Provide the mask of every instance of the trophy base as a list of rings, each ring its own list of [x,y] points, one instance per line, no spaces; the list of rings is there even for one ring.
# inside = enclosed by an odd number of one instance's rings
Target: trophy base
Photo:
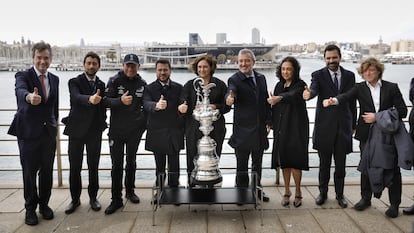
[[[190,178],[190,184],[189,182],[190,187],[195,187],[196,185],[199,186],[208,188],[212,188],[214,185],[219,183],[222,182],[222,178],[221,176],[213,180],[198,180],[192,176]]]

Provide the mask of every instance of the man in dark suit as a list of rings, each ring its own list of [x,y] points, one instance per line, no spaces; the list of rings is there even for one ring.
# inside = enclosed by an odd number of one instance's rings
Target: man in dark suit
[[[184,130],[182,117],[178,111],[179,99],[183,86],[175,82],[170,80],[171,68],[169,60],[158,60],[156,63],[156,72],[157,80],[148,85],[145,89],[143,100],[144,109],[148,114],[146,140],[145,149],[153,152],[156,164],[156,186],[162,186],[162,181],[160,176],[164,177],[165,173],[166,159],[168,155],[168,185],[171,187],[177,187],[179,183],[179,151],[184,148]]]
[[[355,83],[355,76],[353,72],[346,70],[340,66],[341,54],[340,49],[335,45],[329,45],[325,48],[324,57],[327,66],[312,73],[312,76],[310,89],[306,88],[302,96],[306,100],[312,99],[313,97],[318,96],[315,117],[315,122],[313,136],[313,148],[317,150],[320,159],[319,174],[319,189],[320,193],[316,199],[316,204],[321,205],[326,201],[327,197],[329,180],[330,180],[330,169],[333,155],[335,166],[334,181],[336,196],[339,205],[343,208],[347,208],[347,202],[344,196],[344,185],[346,161],[346,154],[352,152],[352,136],[356,121],[356,100],[351,100],[346,104],[327,109],[322,107],[322,100],[345,92],[351,89]]]
[[[71,109],[68,117],[62,120],[66,126],[63,133],[69,136],[68,151],[70,170],[69,182],[72,201],[65,210],[66,215],[73,213],[80,204],[80,198],[82,187],[81,174],[84,149],[86,145],[89,183],[88,190],[91,208],[95,211],[99,211],[101,206],[97,199],[97,193],[99,188],[98,175],[98,168],[101,149],[102,132],[107,126],[106,121],[106,109],[101,100],[104,94],[105,88],[105,83],[100,80],[96,75],[100,67],[100,57],[95,52],[90,52],[85,55],[83,64],[85,72],[69,80],[68,84],[69,86]]]
[[[253,70],[255,62],[255,55],[250,49],[241,49],[238,55],[238,59],[239,71],[232,75],[228,80],[228,92],[226,96],[226,104],[231,107],[234,103],[233,124],[233,133],[229,141],[229,145],[234,147],[237,161],[237,169],[238,175],[236,179],[236,185],[240,187],[247,186],[250,181],[247,175],[248,167],[248,162],[250,154],[252,158],[252,171],[257,174],[258,185],[261,185],[262,158],[264,150],[268,148],[269,144],[267,138],[269,132],[271,127],[271,108],[267,101],[268,96],[266,80],[264,75]],[[263,192],[259,192],[259,198],[263,197],[263,201],[269,201],[269,198]]]
[[[8,133],[17,137],[23,174],[24,193],[26,214],[25,217],[25,223],[29,225],[38,225],[38,218],[35,212],[38,204],[39,206],[39,212],[43,218],[48,220],[53,219],[54,215],[53,211],[48,205],[51,193],[53,178],[53,165],[55,156],[58,114],[59,78],[47,70],[51,62],[52,56],[51,45],[42,41],[33,45],[32,49],[33,67],[25,71],[17,72],[15,76],[16,78],[15,89],[17,101],[17,113],[16,113]],[[37,182],[40,186],[37,190]],[[35,180],[38,175],[39,181]]]
[[[360,149],[362,154],[366,144],[371,126],[376,121],[376,117],[375,113],[393,108],[397,109],[400,119],[406,118],[407,112],[407,108],[397,84],[382,80],[382,76],[384,71],[384,65],[374,58],[369,58],[362,62],[357,72],[362,76],[365,81],[358,83],[349,91],[334,98],[323,100],[323,106],[326,107],[333,105],[341,106],[350,100],[358,99],[360,108],[358,122],[356,129],[355,138],[360,141]],[[389,217],[394,218],[398,216],[398,209],[401,202],[402,183],[400,169],[396,160],[394,166],[393,173],[392,184],[388,189],[390,204],[390,208],[384,213]],[[372,191],[369,176],[363,172],[361,174],[361,200],[353,206],[357,210],[361,211],[371,206]]]

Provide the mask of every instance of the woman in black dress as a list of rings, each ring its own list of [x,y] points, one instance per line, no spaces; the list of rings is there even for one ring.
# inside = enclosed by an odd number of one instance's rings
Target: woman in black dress
[[[276,75],[280,80],[275,86],[273,96],[271,92],[267,103],[272,104],[272,115],[274,138],[272,156],[272,168],[275,169],[281,166],[283,173],[285,192],[281,204],[286,207],[289,206],[291,193],[290,188],[290,178],[292,175],[295,183],[295,198],[293,204],[296,208],[302,205],[302,201],[301,184],[302,170],[309,170],[308,144],[309,142],[309,121],[306,106],[306,102],[302,99],[302,94],[306,84],[299,76],[300,70],[300,63],[293,57],[285,57],[277,68]]]

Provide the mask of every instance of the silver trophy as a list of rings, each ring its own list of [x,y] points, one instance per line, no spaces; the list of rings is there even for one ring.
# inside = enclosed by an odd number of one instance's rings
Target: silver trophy
[[[200,126],[199,129],[203,134],[202,138],[198,142],[197,149],[198,147],[198,153],[194,160],[194,169],[191,174],[191,179],[190,183],[193,185],[208,185],[208,186],[216,184],[222,181],[222,177],[219,168],[219,158],[216,152],[216,142],[209,135],[214,128],[212,125],[214,121],[218,120],[220,116],[219,110],[211,108],[209,99],[210,89],[216,86],[214,83],[205,84],[202,78],[198,77],[192,82],[197,96],[197,102],[193,114],[194,119],[200,122]],[[202,92],[201,94],[200,88]]]

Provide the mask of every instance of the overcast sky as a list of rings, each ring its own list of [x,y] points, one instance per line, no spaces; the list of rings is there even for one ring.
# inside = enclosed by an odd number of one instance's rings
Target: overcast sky
[[[251,28],[258,28],[266,44],[277,44],[285,45],[297,43],[301,44],[309,42],[323,43],[327,41],[377,43],[381,35],[385,43],[401,40],[414,39],[414,0],[377,1],[369,0],[346,0],[342,1],[312,0],[194,0],[80,0],[6,0],[2,5],[0,17],[0,40],[9,43],[20,40],[22,36],[35,42],[43,40],[54,45],[65,46],[79,43],[82,37],[86,44],[107,44],[115,42],[123,44],[141,44],[154,41],[163,43],[188,42],[188,33],[199,33],[204,43],[215,43],[217,33],[227,33],[227,40],[233,43],[251,43]]]

